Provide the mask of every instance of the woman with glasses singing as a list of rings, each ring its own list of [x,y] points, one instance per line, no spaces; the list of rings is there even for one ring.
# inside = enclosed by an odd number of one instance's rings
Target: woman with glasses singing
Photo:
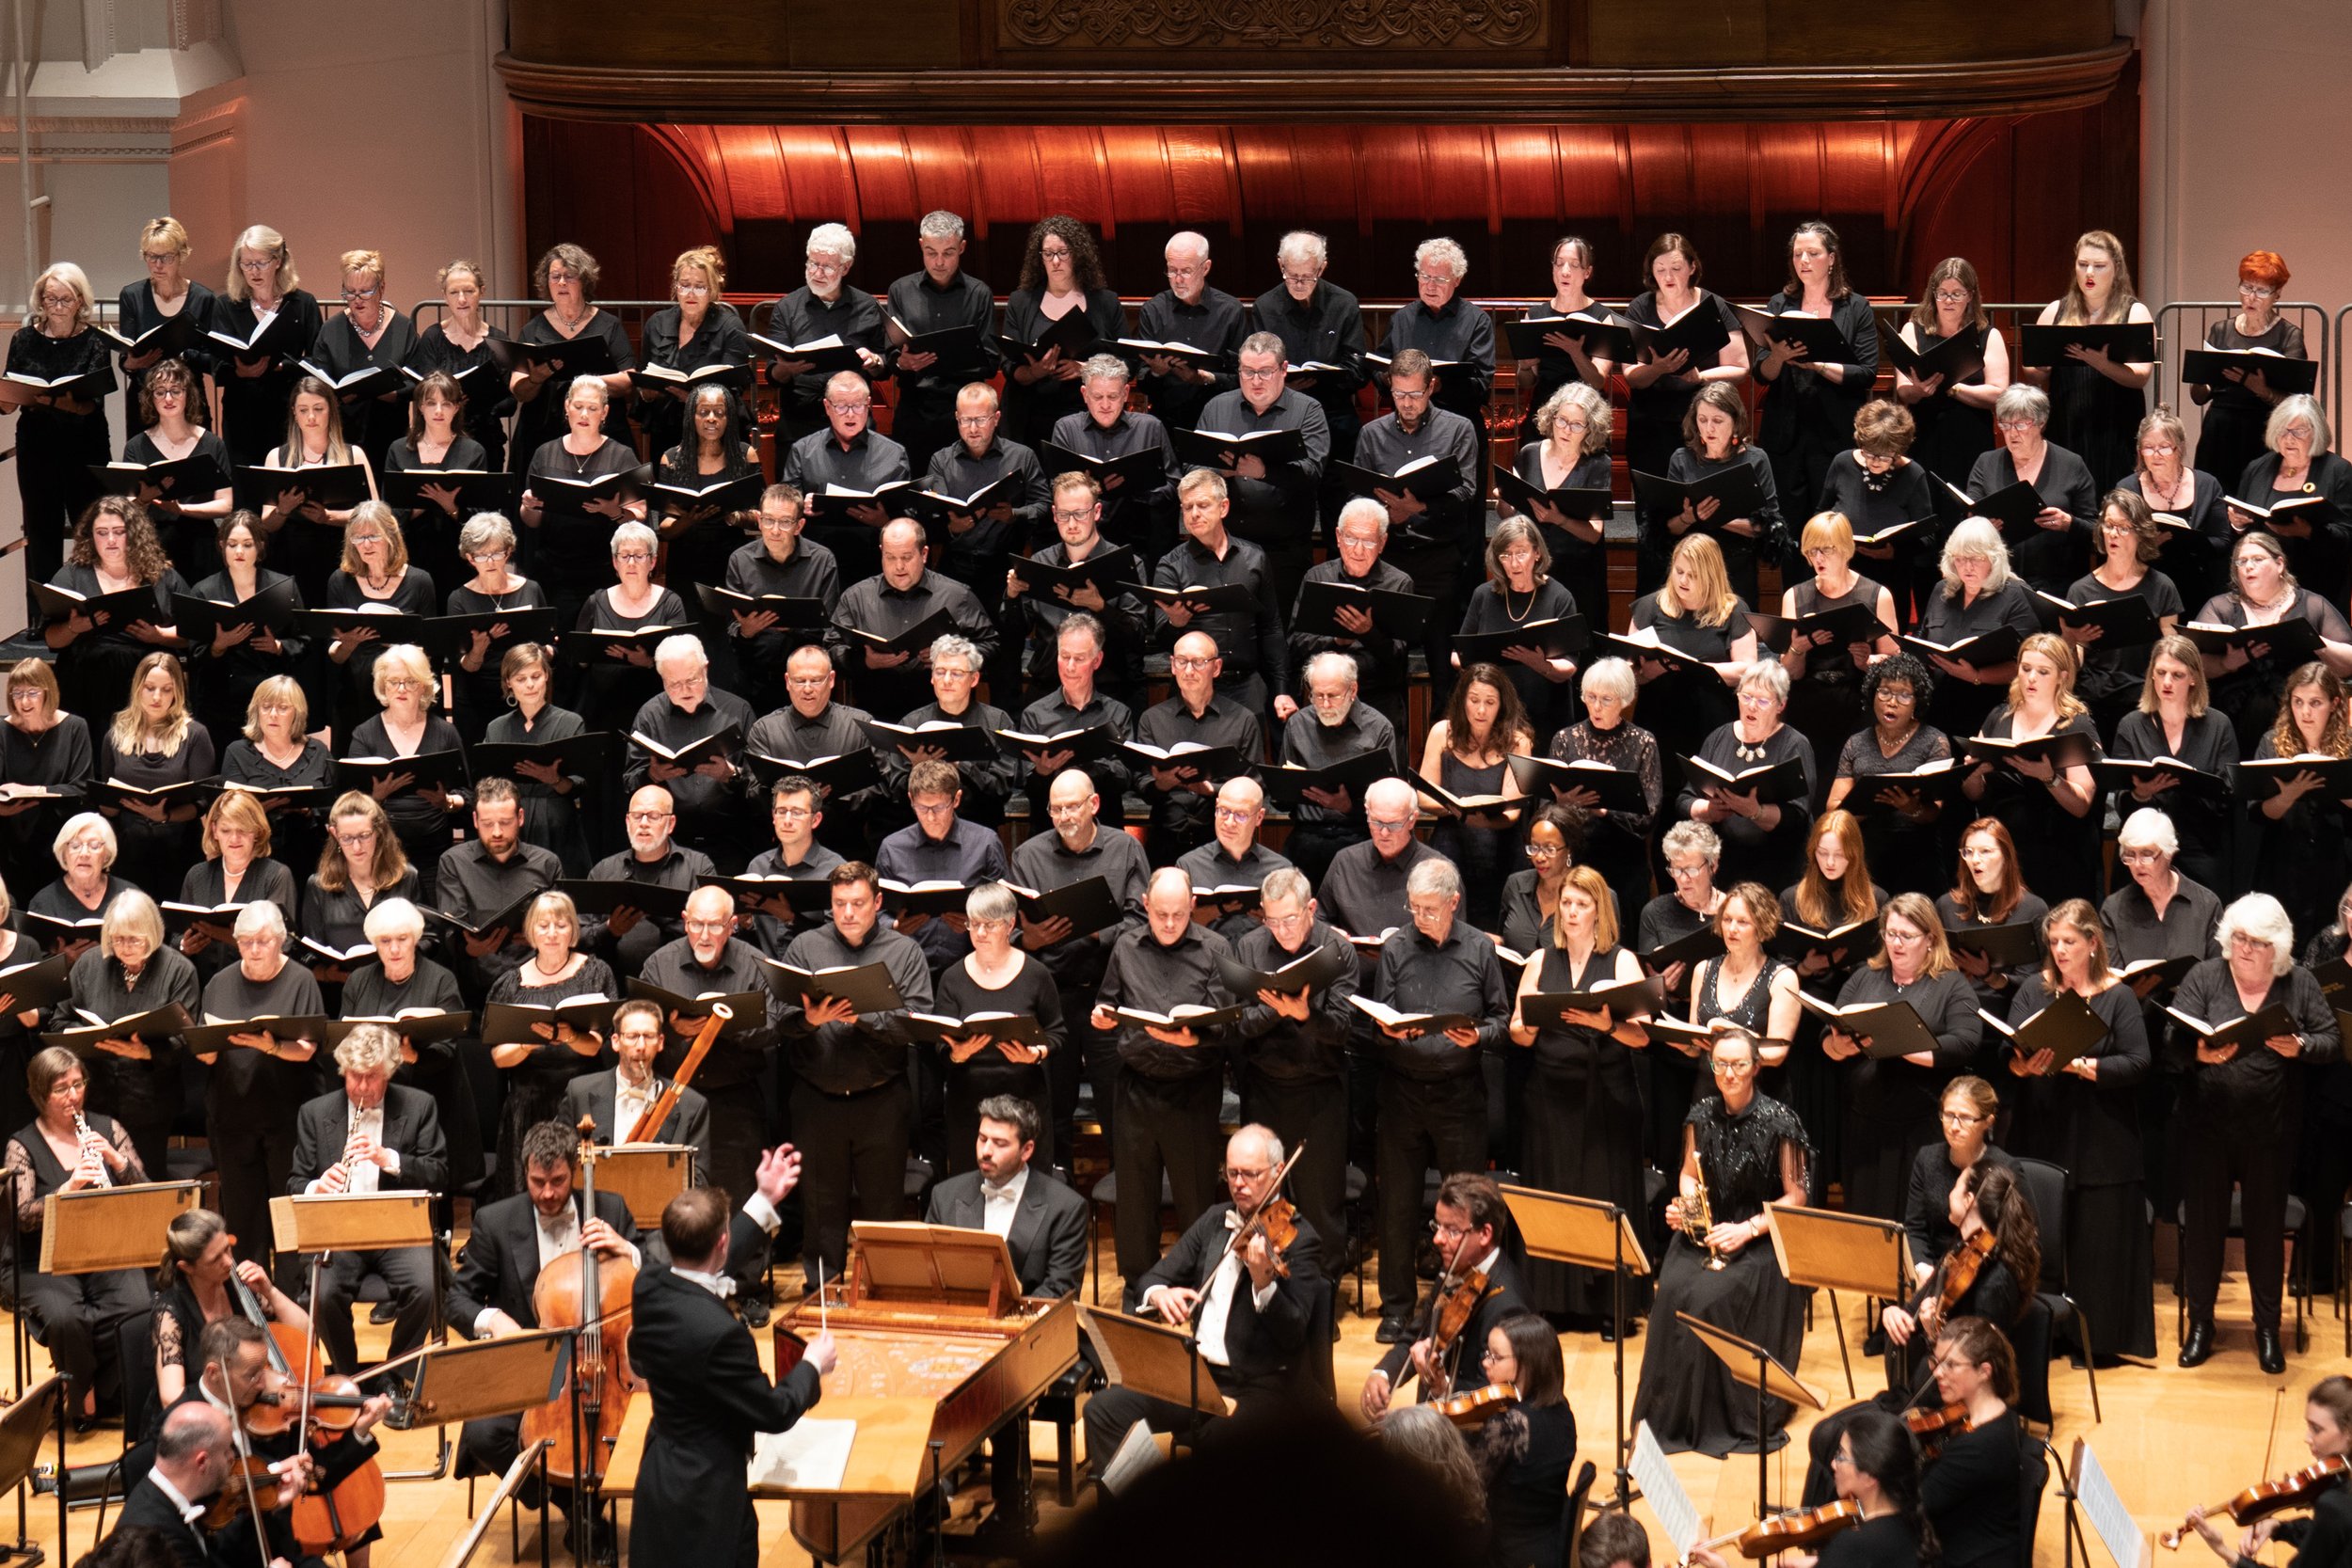
[[[703,387],[714,387],[739,397],[751,390],[751,343],[739,317],[722,297],[725,279],[724,261],[716,246],[699,245],[680,253],[674,261],[671,277],[672,304],[648,317],[642,331],[644,369],[636,378],[641,424],[651,451],[663,453],[681,440],[689,421],[691,407]]]
[[[624,324],[593,303],[600,270],[595,259],[579,245],[564,243],[550,247],[540,259],[532,278],[534,293],[550,304],[523,326],[518,341],[548,352],[517,362],[508,378],[508,390],[516,404],[509,466],[528,471],[545,444],[563,436],[571,420],[569,401],[582,381],[593,381],[606,395],[596,407],[594,429],[626,446],[630,433],[623,403],[631,388],[636,356]],[[553,353],[564,344],[578,344],[580,353],[570,366]]]
[[[485,741],[502,744],[541,743],[569,740],[587,732],[580,715],[551,703],[554,664],[551,650],[542,643],[520,643],[508,649],[499,665],[499,679],[508,709],[490,721],[484,734]],[[556,852],[570,876],[584,876],[591,858],[578,806],[582,793],[592,783],[585,775],[567,775],[553,764],[524,761],[516,764],[515,782],[524,808],[523,840]]]
[[[2225,369],[2220,383],[2188,385],[2189,399],[2205,409],[2196,451],[2195,468],[2214,476],[2223,486],[2232,486],[2263,451],[2263,430],[2270,412],[2287,392],[2272,386],[2262,370]],[[2210,323],[2202,345],[2215,351],[2265,353],[2294,361],[2309,358],[2300,327],[2279,313],[2278,302],[2291,276],[2282,256],[2272,250],[2257,249],[2243,257],[2238,265],[2237,309]]]
[[[327,814],[328,838],[316,869],[307,879],[302,901],[300,938],[344,954],[366,943],[365,916],[380,898],[393,897],[418,902],[420,881],[382,805],[366,793],[349,790],[338,799]],[[360,960],[333,959],[314,951],[305,955],[313,974],[325,984],[340,986]]]
[[[546,1036],[538,1044],[510,1043],[490,1047],[491,1063],[502,1071],[505,1086],[498,1133],[498,1196],[525,1190],[520,1149],[528,1129],[559,1113],[569,1082],[608,1060],[602,1034],[558,1023],[533,1025]],[[517,966],[501,972],[486,993],[489,1004],[557,1005],[580,998],[619,996],[619,985],[605,959],[578,950],[580,920],[568,894],[550,889],[534,898],[524,912],[521,934],[532,952]]]
[[[127,437],[123,451],[124,462],[151,466],[205,457],[216,464],[222,483],[210,493],[166,494],[160,485],[142,484],[139,494],[171,559],[193,565],[211,557],[215,529],[230,515],[233,501],[232,461],[223,441],[204,425],[209,419],[201,381],[187,359],[175,358],[155,365],[137,384],[131,396],[144,428]]]
[[[1938,372],[1920,378],[1899,366],[1895,371],[1895,396],[1913,413],[1918,435],[1915,459],[1939,479],[1957,483],[1994,444],[1993,409],[2011,379],[2007,343],[1985,311],[1977,271],[1965,258],[1952,257],[1938,262],[1929,274],[1921,300],[1902,325],[1899,334],[1913,350],[1922,354],[1963,335],[1980,346],[1982,366],[1953,381]]]
[[[2001,444],[1977,460],[1966,478],[1965,488],[1972,497],[1989,498],[2021,482],[2032,486],[2041,504],[2029,531],[2010,548],[2010,566],[2033,591],[2062,596],[2069,584],[2083,575],[2091,562],[2100,486],[2081,455],[2047,437],[2052,419],[2051,400],[2036,387],[2020,384],[2005,390],[1995,408],[1995,431]]]
[[[2230,495],[2270,512],[2265,520],[2236,505],[2223,506],[2232,537],[2243,537],[2259,526],[2282,540],[2293,573],[2317,587],[2334,608],[2344,606],[2348,519],[2352,519],[2352,461],[2330,450],[2332,433],[2325,411],[2312,396],[2297,393],[2281,399],[2270,411],[2264,427],[2264,451],[2258,452],[2230,487]]]
[[[1780,1448],[1790,1408],[1784,1401],[1764,1402],[1765,1431],[1757,1432],[1758,1402],[1677,1317],[1682,1311],[1756,1341],[1786,1365],[1801,1347],[1805,1297],[1784,1277],[1768,1239],[1765,1203],[1804,1204],[1812,1146],[1794,1113],[1756,1090],[1757,1041],[1743,1030],[1725,1028],[1711,1043],[1709,1068],[1716,1089],[1687,1113],[1677,1196],[1667,1206],[1667,1222],[1677,1230],[1661,1266],[1631,1419],[1647,1422],[1666,1452],[1696,1451],[1717,1458]],[[1711,1223],[1701,1238],[1692,1237],[1702,1184]]]
[[[226,783],[256,792],[268,814],[282,861],[299,876],[305,868],[317,863],[325,839],[322,812],[297,793],[324,789],[333,782],[333,756],[326,743],[309,735],[309,702],[301,685],[291,676],[276,675],[263,680],[249,697],[238,738],[230,740],[221,761]]]
[[[1843,741],[1827,798],[1827,810],[1851,810],[1861,816],[1866,861],[1890,890],[1932,893],[1941,888],[1939,825],[1945,808],[1940,795],[1929,783],[1903,784],[1877,782],[1883,775],[1910,775],[1953,758],[1951,740],[1925,720],[1935,678],[1914,655],[1901,652],[1872,664],[1861,674],[1861,698],[1869,721]]]
[[[269,1200],[285,1193],[296,1145],[295,1124],[300,1107],[312,1090],[318,1027],[298,1031],[281,1023],[258,1025],[212,1056],[197,1056],[211,1067],[204,1094],[207,1140],[217,1164],[220,1212],[233,1232],[240,1258],[264,1263],[272,1257]],[[239,961],[215,974],[201,992],[201,1020],[207,1024],[269,1020],[321,1020],[325,1014],[319,984],[310,970],[288,956],[290,935],[277,904],[257,900],[238,914],[233,933]]]
[[[75,393],[9,380],[0,407],[20,413],[14,454],[29,570],[40,581],[56,571],[65,537],[75,516],[101,493],[88,468],[110,462],[112,448],[105,401],[116,386],[110,341],[97,327],[97,307],[88,279],[79,265],[64,261],[50,264],[35,280],[24,324],[11,335],[6,356],[6,372],[48,383],[95,376],[95,385]]]
[[[2019,984],[2008,1016],[2011,1029],[2019,1028],[2069,994],[2080,998],[2106,1028],[2106,1035],[2083,1053],[2058,1065],[2050,1050],[2008,1052],[2008,1070],[2022,1081],[2012,1144],[2019,1155],[2053,1162],[2068,1171],[2067,1254],[2060,1273],[2082,1315],[2089,1344],[2098,1358],[2154,1355],[2152,1232],[2147,1223],[2138,1085],[2152,1069],[2150,1047],[2137,996],[2112,969],[2104,930],[2091,904],[2069,898],[2043,920],[2044,963]]]
[[[225,335],[256,346],[248,355],[215,341],[213,367],[217,403],[215,422],[239,465],[261,465],[284,429],[290,401],[301,373],[299,364],[318,337],[323,318],[316,296],[302,289],[289,245],[280,232],[259,223],[241,231],[233,247],[224,290],[213,302],[211,327]]]
[[[2225,587],[2232,532],[2223,502],[2225,488],[2234,484],[2189,465],[2186,429],[2172,409],[2160,404],[2143,420],[2137,434],[2137,466],[2114,488],[2140,496],[2159,525],[2160,546],[2155,560],[2174,582],[2185,606],[2200,606]]]
[[[326,580],[324,608],[332,610],[359,610],[431,618],[439,610],[437,587],[430,576],[410,561],[401,526],[391,507],[371,499],[355,508],[344,529],[341,562]],[[355,616],[355,625],[339,632],[326,650],[327,660],[344,671],[333,717],[336,732],[347,734],[374,710],[375,665],[389,646],[386,638]]]
[[[577,628],[582,631],[631,633],[690,626],[688,613],[679,594],[652,580],[660,551],[657,533],[644,522],[625,522],[612,532],[610,557],[616,582],[591,594],[578,614]],[[654,663],[654,648],[642,643],[616,642],[602,646],[582,672],[577,694],[580,711],[590,729],[627,735],[640,707],[663,690],[662,677]]]
[[[384,259],[374,249],[353,249],[340,257],[343,312],[325,322],[308,361],[339,388],[353,376],[372,369],[392,373],[414,357],[419,338],[412,321],[389,304]],[[341,394],[343,425],[350,444],[364,450],[380,471],[390,443],[402,433],[401,405],[405,396],[405,384],[396,378],[375,393]]]

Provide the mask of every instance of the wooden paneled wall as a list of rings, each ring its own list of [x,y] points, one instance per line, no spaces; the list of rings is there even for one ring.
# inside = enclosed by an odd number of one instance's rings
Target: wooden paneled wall
[[[559,239],[582,244],[601,261],[606,297],[659,297],[676,250],[713,242],[730,258],[730,291],[778,293],[801,283],[801,247],[815,223],[843,221],[862,237],[854,281],[875,292],[917,264],[914,220],[933,207],[959,211],[973,228],[967,268],[1004,293],[1014,285],[1027,226],[1045,213],[1072,212],[1096,226],[1115,288],[1144,295],[1163,287],[1161,247],[1170,230],[1196,228],[1212,239],[1218,285],[1248,298],[1273,283],[1275,244],[1287,228],[1308,226],[1329,236],[1332,278],[1370,299],[1408,295],[1412,246],[1430,234],[1452,233],[1470,254],[1470,293],[1507,296],[1547,292],[1546,257],[1558,234],[1579,231],[1598,247],[1604,297],[1635,293],[1641,253],[1658,231],[1678,228],[1699,247],[1708,285],[1732,295],[1768,294],[1785,279],[1785,238],[1796,222],[1824,216],[1840,230],[1853,282],[1872,294],[1913,293],[1936,259],[1961,253],[1977,262],[1989,299],[2044,298],[2062,286],[2070,240],[2089,227],[2136,236],[2139,217],[2137,70],[2129,62],[2115,91],[2095,106],[2018,119],[1533,125],[1418,124],[1395,119],[1353,125],[651,125],[525,117],[526,235],[532,255]]]

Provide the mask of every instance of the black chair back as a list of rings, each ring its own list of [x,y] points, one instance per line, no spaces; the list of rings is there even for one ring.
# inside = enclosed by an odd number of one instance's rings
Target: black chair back
[[[2040,1235],[2041,1265],[2039,1289],[2042,1292],[2062,1294],[2066,1291],[2067,1226],[2067,1194],[2072,1180],[2065,1167],[2039,1159],[2022,1158],[2015,1160],[2016,1173],[2033,1205]]]
[[[2020,1514],[2021,1546],[2020,1568],[2029,1568],[2033,1562],[2041,1502],[2052,1472],[2053,1451],[2045,1441],[2023,1434],[2020,1454]]]
[[[2019,1395],[2015,1410],[2026,1419],[2046,1426],[2052,1424],[2049,1375],[2054,1316],[2048,1297],[2038,1295],[2030,1301],[2019,1322],[2008,1330],[2018,1369]]]
[[[1560,1538],[1562,1543],[1558,1568],[1574,1568],[1582,1528],[1587,1500],[1597,1475],[1596,1464],[1588,1460],[1581,1464],[1567,1495]]]
[[[151,1437],[151,1421],[157,1405],[155,1356],[151,1342],[153,1312],[145,1310],[122,1321],[117,1328],[117,1346],[123,1410],[123,1446],[126,1450]]]

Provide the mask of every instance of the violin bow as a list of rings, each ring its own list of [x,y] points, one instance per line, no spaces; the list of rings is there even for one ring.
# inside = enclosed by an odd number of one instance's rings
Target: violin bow
[[[238,1471],[245,1494],[248,1516],[255,1532],[257,1551],[262,1568],[271,1568],[270,1545],[250,1471],[241,1461],[249,1455],[249,1449],[241,1451],[237,1440],[242,1429],[242,1414],[237,1412],[228,1360],[225,1354],[216,1358],[214,1364],[219,1372],[223,1396],[230,1407],[232,1431],[230,1450],[239,1459]]]
[[[1303,1153],[1306,1146],[1303,1139],[1272,1174],[1266,1194],[1258,1208],[1261,1214],[1267,1206],[1279,1199],[1289,1174]],[[1237,1245],[1257,1222],[1255,1214],[1229,1233],[1217,1260],[1205,1277],[1212,1281],[1226,1259],[1233,1256]],[[1207,1288],[1205,1284],[1188,1314],[1188,1324],[1196,1329],[1207,1300]]]

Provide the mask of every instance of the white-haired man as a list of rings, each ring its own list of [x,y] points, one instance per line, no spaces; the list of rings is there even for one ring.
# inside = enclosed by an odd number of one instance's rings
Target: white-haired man
[[[824,223],[813,228],[805,243],[803,285],[775,301],[765,336],[779,344],[810,343],[833,335],[858,353],[864,380],[869,382],[883,369],[886,334],[882,308],[872,295],[846,282],[858,248],[852,232],[840,223]],[[831,394],[826,377],[808,360],[771,356],[769,361],[769,384],[783,389],[780,399],[781,441],[787,444],[825,426],[822,404]]]
[[[1381,776],[1404,775],[1407,768],[1402,738],[1388,718],[1360,700],[1357,662],[1348,655],[1327,651],[1311,658],[1303,676],[1309,704],[1286,722],[1281,736],[1280,762],[1311,768],[1333,766],[1368,753],[1380,753],[1385,760],[1373,766]],[[1284,854],[1319,885],[1324,879],[1334,857],[1343,849],[1367,838],[1363,787],[1307,787],[1295,811]]]
[[[1062,417],[1051,427],[1050,445],[1101,465],[1146,452],[1157,452],[1158,463],[1137,461],[1149,472],[1132,477],[1121,470],[1103,473],[1101,531],[1113,544],[1139,547],[1154,557],[1175,540],[1173,482],[1179,469],[1166,424],[1153,414],[1129,409],[1132,373],[1124,359],[1108,352],[1086,358],[1080,369],[1081,409]],[[1070,460],[1059,457],[1053,467],[1067,469]]]
[[[1329,425],[1332,457],[1351,461],[1360,423],[1355,395],[1365,380],[1360,368],[1367,345],[1358,296],[1325,279],[1329,249],[1325,235],[1299,229],[1284,234],[1278,245],[1279,285],[1257,297],[1251,311],[1258,329],[1274,333],[1282,341],[1286,362],[1293,367],[1318,364],[1333,368],[1310,372],[1292,371],[1287,385],[1315,400],[1323,408]]]
[[[742,761],[743,743],[757,717],[745,700],[711,684],[709,660],[699,636],[682,632],[664,639],[657,645],[654,662],[664,690],[643,704],[630,721],[630,731],[675,752],[732,729],[733,733],[712,754],[687,765],[671,762],[644,745],[631,742],[624,764],[623,785],[632,791],[649,783],[671,792],[681,842],[708,854],[723,871],[739,869],[749,837],[748,792],[753,781]]]
[[[1370,593],[1420,594],[1415,578],[1384,557],[1391,531],[1387,509],[1372,498],[1357,497],[1342,505],[1334,528],[1336,548],[1330,558],[1309,567],[1287,622],[1291,668],[1303,671],[1316,655],[1330,652],[1343,653],[1357,661],[1363,700],[1389,719],[1400,735],[1406,731],[1410,642],[1380,627],[1369,608],[1343,602],[1332,617],[1334,630],[1302,629],[1309,583],[1337,583]]]
[[[893,372],[898,388],[892,430],[916,467],[927,466],[932,453],[957,439],[953,404],[961,388],[990,379],[997,372],[993,294],[988,284],[961,268],[966,246],[966,225],[959,214],[943,209],[927,213],[917,224],[921,268],[892,282],[887,293],[889,338],[897,349]],[[925,335],[972,328],[971,338],[946,354],[907,346],[905,334]]]

